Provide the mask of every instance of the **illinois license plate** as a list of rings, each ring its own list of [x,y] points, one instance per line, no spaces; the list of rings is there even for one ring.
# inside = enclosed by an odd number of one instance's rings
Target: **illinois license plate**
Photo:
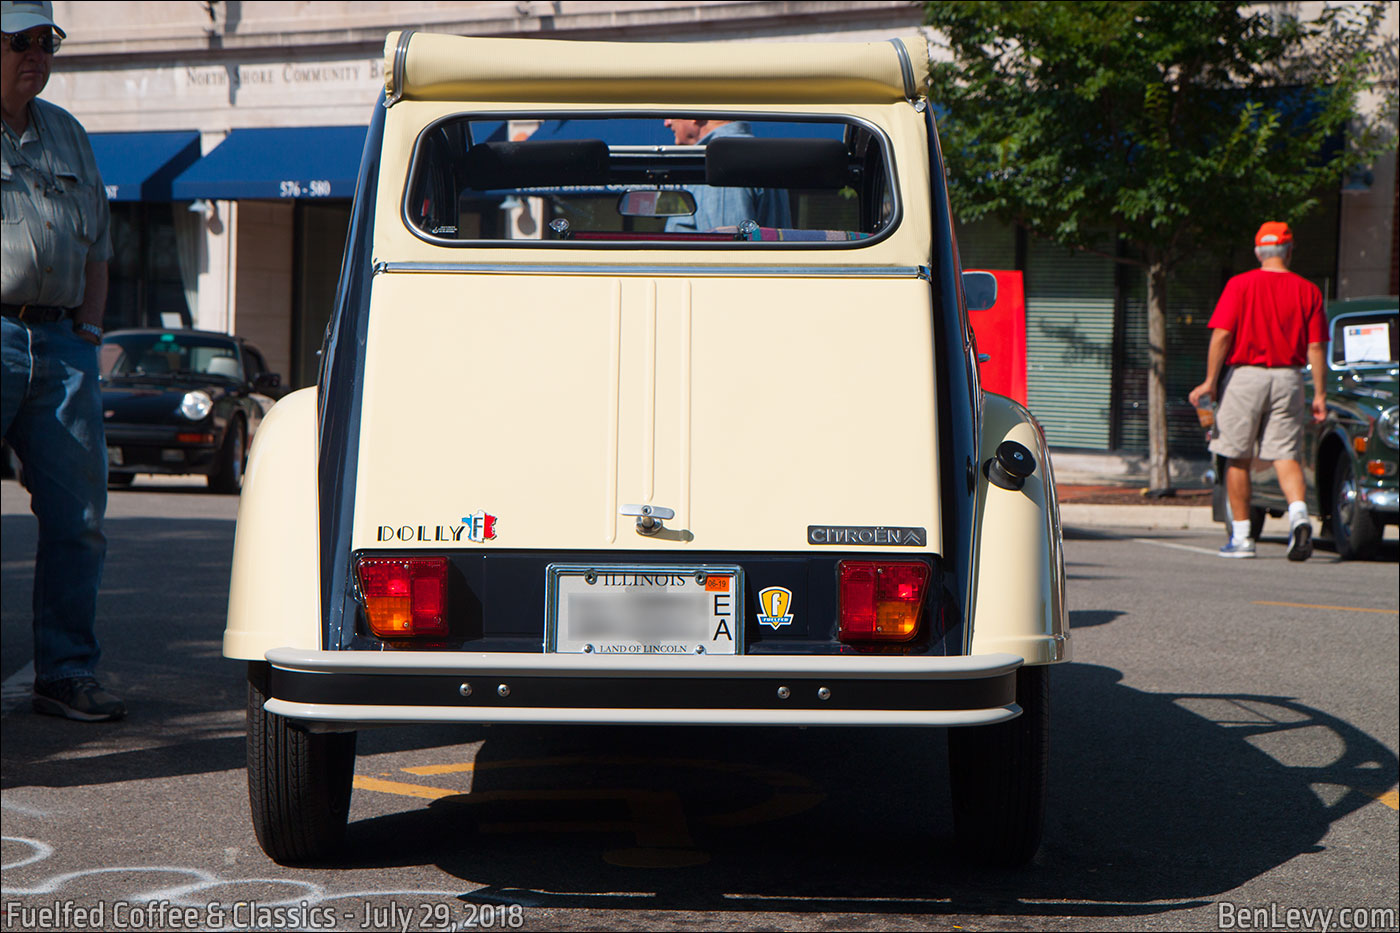
[[[610,655],[733,655],[740,653],[743,593],[741,568],[733,565],[612,565],[552,564],[548,569],[546,648],[547,652]]]

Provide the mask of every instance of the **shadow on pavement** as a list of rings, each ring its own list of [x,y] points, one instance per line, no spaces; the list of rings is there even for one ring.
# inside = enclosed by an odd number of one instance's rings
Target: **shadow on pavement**
[[[391,779],[436,790],[442,797],[421,808],[352,823],[344,864],[360,867],[435,863],[476,888],[465,900],[545,906],[707,910],[1113,916],[1159,913],[1194,907],[1318,846],[1331,824],[1395,785],[1398,761],[1382,744],[1335,718],[1282,697],[1153,694],[1122,686],[1117,670],[1071,663],[1055,671],[1051,798],[1045,843],[1034,867],[1014,872],[985,872],[965,866],[952,845],[942,733],[917,730],[634,729],[492,728],[473,765],[396,773]],[[1293,738],[1318,728],[1330,731],[1338,756],[1327,763],[1291,764]],[[361,751],[377,750],[367,734]]]
[[[4,770],[0,785],[7,789],[26,785],[67,787],[224,770],[243,767],[244,678],[242,668],[220,656],[234,524],[231,520],[171,518],[107,518],[108,553],[99,605],[98,634],[104,652],[97,674],[129,707],[128,719],[114,723],[80,723],[32,713],[26,695],[3,719]],[[31,607],[35,522],[29,515],[5,515],[0,530],[4,540],[0,584],[3,588],[3,669],[8,677],[32,660]]]

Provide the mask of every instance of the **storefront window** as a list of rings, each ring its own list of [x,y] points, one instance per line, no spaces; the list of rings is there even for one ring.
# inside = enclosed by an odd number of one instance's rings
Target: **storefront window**
[[[181,204],[134,202],[114,202],[111,206],[111,235],[114,254],[109,269],[109,291],[104,323],[107,329],[130,327],[189,327],[192,319],[181,275],[173,211],[186,207]]]

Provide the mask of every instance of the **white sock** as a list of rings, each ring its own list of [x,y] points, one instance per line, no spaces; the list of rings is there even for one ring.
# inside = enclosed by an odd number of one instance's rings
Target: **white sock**
[[[1309,522],[1309,517],[1306,503],[1302,501],[1289,502],[1288,510],[1288,514],[1290,522],[1290,528]]]
[[[1232,522],[1232,539],[1236,542],[1243,542],[1249,538],[1250,524],[1249,520],[1236,520]]]

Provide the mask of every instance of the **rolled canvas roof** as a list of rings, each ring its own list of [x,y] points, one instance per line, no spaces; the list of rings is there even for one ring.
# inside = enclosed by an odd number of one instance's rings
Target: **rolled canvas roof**
[[[393,32],[385,40],[385,66],[387,99],[513,102],[720,103],[799,102],[850,103],[885,103],[923,94],[929,74],[926,41],[917,38],[865,43],[648,43],[526,39],[473,38],[414,32]]]

